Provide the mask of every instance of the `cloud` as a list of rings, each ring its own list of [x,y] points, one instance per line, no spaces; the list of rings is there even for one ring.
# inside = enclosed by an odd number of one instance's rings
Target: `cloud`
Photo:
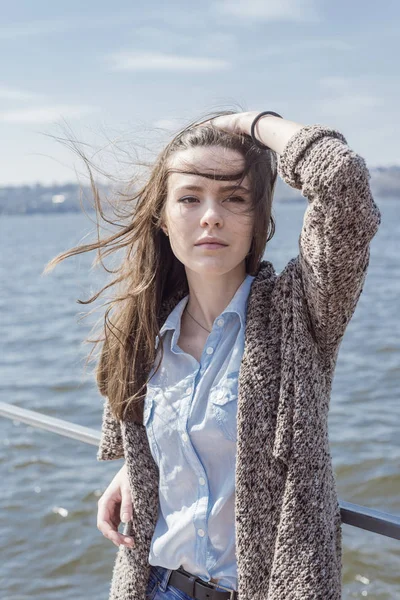
[[[65,17],[57,19],[51,19],[39,20],[28,22],[3,24],[0,28],[0,39],[5,40],[11,40],[23,37],[39,36],[79,30],[84,30],[105,28],[107,29],[113,25],[127,25],[130,21],[134,23],[134,15],[117,13],[119,15],[112,15],[101,17],[92,17],[83,20],[79,14],[75,17]]]
[[[163,27],[141,26],[136,27],[132,34],[135,40],[136,47],[146,49],[151,48],[153,53],[163,53],[165,49],[174,54],[186,54],[188,49],[195,47],[201,47],[202,53],[206,55],[221,55],[232,52],[238,45],[236,36],[231,32],[227,32],[222,29],[211,30],[211,28],[203,25],[201,19],[187,26],[181,27],[175,23],[173,26],[168,27],[164,22]]]
[[[317,50],[324,49],[340,51],[354,50],[354,45],[342,40],[338,39],[309,39],[297,42],[292,45],[294,50],[308,49]]]
[[[154,127],[164,129],[170,131],[174,131],[180,128],[181,126],[180,122],[177,121],[179,120],[169,119],[160,119],[156,121],[153,123]]]
[[[363,108],[368,113],[372,108],[383,107],[385,103],[384,97],[364,91],[360,90],[360,83],[358,80],[341,76],[328,76],[320,79],[319,83],[321,87],[325,89],[327,93],[327,97],[321,99],[317,107],[322,114],[331,115],[342,117],[351,117],[353,120],[357,115],[364,119]]]
[[[231,66],[228,61],[219,59],[204,57],[190,57],[179,55],[159,53],[139,52],[118,52],[110,55],[107,58],[111,64],[111,70],[116,71],[182,71],[196,72],[203,71],[207,72],[217,70],[224,70]]]
[[[213,8],[215,12],[233,16],[242,19],[254,19],[268,21],[293,21],[316,22],[321,21],[318,11],[318,3],[314,0],[248,0],[244,2],[241,0],[223,0],[215,4]]]
[[[55,105],[53,106],[47,106],[36,108],[12,110],[0,112],[0,122],[11,124],[40,124],[53,122],[63,118],[79,118],[88,114],[91,114],[100,110],[99,108],[91,106]]]
[[[315,51],[332,50],[336,52],[346,51],[350,51],[354,49],[354,46],[345,41],[339,40],[316,39],[312,40],[307,40],[295,41],[289,45],[290,44],[275,44],[268,46],[268,48],[260,50],[260,53],[263,57],[270,56],[297,55],[301,52],[310,50]]]
[[[321,101],[318,106],[319,110],[322,114],[333,115],[336,117],[349,117],[353,118],[357,115],[358,117],[363,109],[370,109],[384,106],[385,103],[383,98],[377,96],[364,94],[349,94],[347,95],[341,95],[334,98],[331,97]]]
[[[350,81],[350,79],[342,76],[328,76],[320,78],[319,82],[320,85],[330,90],[339,91],[347,90],[354,85],[355,81]]]
[[[14,24],[11,23],[0,27],[0,39],[5,40],[10,39],[10,40],[22,37],[37,36],[52,33],[57,33],[61,31],[66,31],[69,25],[61,20],[45,20],[43,21],[36,21]]]
[[[23,101],[28,101],[41,99],[43,100],[45,96],[43,94],[39,94],[20,90],[13,88],[9,88],[4,86],[0,86],[0,99],[12,100]]]

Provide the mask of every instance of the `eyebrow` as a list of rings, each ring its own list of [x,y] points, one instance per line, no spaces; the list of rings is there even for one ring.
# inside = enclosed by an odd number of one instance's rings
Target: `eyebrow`
[[[239,190],[249,193],[250,193],[250,190],[243,186],[232,185],[226,185],[228,186],[223,186],[219,189],[222,191]],[[196,185],[192,184],[193,185],[187,184],[189,185],[183,185],[175,189],[175,191],[177,191],[185,189],[193,191],[202,191],[204,187]]]

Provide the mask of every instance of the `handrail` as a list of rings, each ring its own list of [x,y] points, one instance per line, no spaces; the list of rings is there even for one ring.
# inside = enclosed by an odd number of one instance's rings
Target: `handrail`
[[[39,428],[84,442],[92,445],[99,446],[100,438],[101,433],[93,429],[82,426],[57,418],[53,417],[34,411],[16,406],[9,403],[0,402],[0,416],[20,421],[33,426]]]
[[[15,419],[35,427],[39,428],[92,445],[98,446],[100,441],[101,432],[57,418],[48,416],[38,412],[16,406],[8,403],[0,402],[0,416],[11,419]],[[341,519],[343,523],[395,539],[400,540],[400,516],[355,504],[343,500],[339,500]]]

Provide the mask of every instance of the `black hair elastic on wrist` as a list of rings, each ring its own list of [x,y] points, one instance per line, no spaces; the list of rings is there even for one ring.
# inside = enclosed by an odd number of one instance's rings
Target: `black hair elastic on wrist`
[[[271,150],[269,147],[263,144],[256,139],[255,135],[254,130],[256,123],[259,119],[261,117],[268,114],[279,117],[279,118],[283,118],[282,116],[275,112],[271,111],[266,111],[258,114],[253,121],[253,122],[251,126],[251,136],[254,144],[258,147],[263,150]]]

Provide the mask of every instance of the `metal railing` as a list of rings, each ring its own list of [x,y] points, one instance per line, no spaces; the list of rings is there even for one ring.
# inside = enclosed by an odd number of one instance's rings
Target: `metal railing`
[[[99,446],[101,432],[57,418],[48,416],[41,413],[15,406],[11,404],[0,402],[0,416],[25,423],[38,428],[42,429],[89,444]],[[342,524],[343,523],[369,531],[395,539],[400,539],[400,516],[369,508],[341,500],[339,500]]]

